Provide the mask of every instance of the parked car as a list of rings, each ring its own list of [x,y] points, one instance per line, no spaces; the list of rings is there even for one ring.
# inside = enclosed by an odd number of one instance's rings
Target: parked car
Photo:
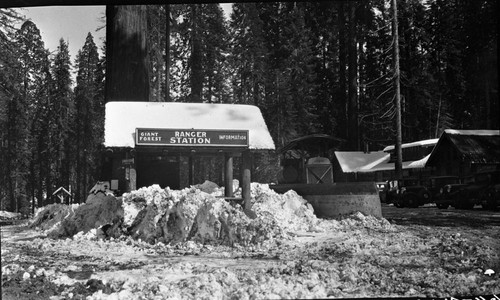
[[[482,200],[481,203],[482,207],[486,209],[497,210],[500,206],[500,183],[495,183],[497,184],[493,184],[487,188],[485,195]]]
[[[463,188],[467,186],[469,184],[454,183],[456,184],[448,184],[443,186],[440,190],[439,194],[434,197],[434,201],[436,205],[439,209],[446,209],[450,206],[454,206],[455,202],[455,200],[458,196],[458,192]]]
[[[396,180],[388,180],[385,195],[386,193],[386,202],[395,204],[396,206],[398,205],[397,200],[401,191],[401,187],[407,186],[408,185],[412,185],[416,184],[419,180],[412,178],[406,178],[408,179]]]
[[[441,193],[436,197],[435,202],[438,208],[446,208],[452,206],[458,209],[471,209],[476,205],[481,204],[483,208],[494,209],[500,204],[498,189],[500,191],[500,171],[494,171],[490,172],[481,172],[474,175],[474,176],[462,179],[462,184],[451,184],[443,186]]]
[[[410,207],[415,208],[430,202],[431,200],[431,195],[429,191],[426,186],[421,183],[420,180],[413,178],[406,178],[395,182],[396,187],[393,191],[391,196],[396,207]]]
[[[493,171],[489,172],[483,172],[475,174],[474,178],[474,182],[463,188],[462,188],[458,194],[457,203],[457,208],[472,209],[476,205],[481,204],[483,208],[496,208],[497,204],[496,205],[497,199],[490,199],[489,196],[495,194],[491,193],[495,190],[495,186],[500,185],[500,171]]]
[[[436,176],[434,177],[430,177],[427,182],[427,187],[434,201],[435,200],[440,196],[443,187],[447,185],[456,184],[460,183],[458,176]]]

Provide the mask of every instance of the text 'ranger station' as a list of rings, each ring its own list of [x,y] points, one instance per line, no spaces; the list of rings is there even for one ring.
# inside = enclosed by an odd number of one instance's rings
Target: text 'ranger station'
[[[201,131],[175,131],[174,135],[175,136],[170,138],[170,143],[173,144],[209,144],[211,143],[211,139],[206,137],[207,132]]]

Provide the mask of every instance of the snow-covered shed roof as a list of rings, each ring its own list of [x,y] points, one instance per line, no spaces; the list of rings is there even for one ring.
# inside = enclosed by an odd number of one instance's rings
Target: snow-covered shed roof
[[[419,160],[414,161],[409,164],[408,167],[409,168],[424,168],[430,156],[430,154],[428,154],[428,155]]]
[[[453,149],[457,152],[461,160],[479,164],[500,164],[500,130],[464,130],[446,129],[441,136],[437,144],[431,153],[427,163],[430,166],[436,165],[443,155],[439,153],[446,153]]]
[[[336,151],[335,155],[344,173],[352,173],[356,172],[363,173],[379,171],[388,171],[395,170],[395,162],[390,162],[390,154],[382,151],[368,153],[358,152],[340,152]],[[421,159],[414,161],[407,161],[403,162],[402,168],[405,169],[424,168],[427,161],[430,155],[428,155]]]
[[[390,155],[384,152],[380,151],[367,153],[361,152],[335,151],[335,155],[338,162],[344,173],[351,173],[358,172],[362,169],[373,164],[384,160],[388,160]]]
[[[275,149],[274,143],[259,108],[251,105],[227,104],[186,103],[164,102],[125,102],[113,101],[106,103],[104,143],[104,147],[129,147],[134,148],[136,145],[135,136],[137,128],[183,129],[204,130],[248,130],[248,148],[254,150]]]
[[[436,145],[439,139],[426,139],[428,140],[423,140],[409,143],[405,143],[401,145],[401,148],[406,148],[420,146],[431,146]],[[386,152],[394,150],[395,146],[396,145],[389,145],[382,150],[385,152]]]
[[[468,135],[487,136],[496,136],[500,135],[500,130],[465,130],[449,129],[445,129],[445,131],[444,132],[448,134],[464,135]]]
[[[389,162],[390,160],[389,153],[388,156],[382,160],[381,160],[376,164],[374,164],[360,168],[357,172],[369,172],[384,171],[388,171],[395,170],[395,163],[393,162]],[[402,169],[407,169],[424,168],[425,166],[425,162],[427,161],[428,157],[428,156],[425,157],[419,160],[413,161],[403,161],[402,165]]]

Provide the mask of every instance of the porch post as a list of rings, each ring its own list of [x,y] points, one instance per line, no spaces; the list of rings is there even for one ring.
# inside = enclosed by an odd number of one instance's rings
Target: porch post
[[[250,210],[251,208],[251,155],[249,150],[243,152],[242,157],[242,185],[241,183],[242,191],[242,196],[244,204],[244,209],[246,210]]]
[[[188,161],[189,167],[189,180],[188,178],[189,183],[188,183],[190,186],[194,184],[194,169],[193,156],[191,153],[189,156],[189,163]]]
[[[225,191],[225,197],[233,197],[233,160],[232,153],[225,153],[225,171],[224,175]]]

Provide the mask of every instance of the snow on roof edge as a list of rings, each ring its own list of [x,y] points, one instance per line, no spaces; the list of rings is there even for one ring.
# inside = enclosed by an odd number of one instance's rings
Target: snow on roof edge
[[[106,103],[104,147],[135,147],[135,128],[153,128],[186,129],[190,128],[213,130],[249,130],[249,150],[274,150],[275,146],[260,109],[256,106],[244,104],[216,104],[164,102],[113,101]]]
[[[428,160],[430,156],[430,153],[423,158],[422,159],[411,162],[408,166],[408,168],[423,168],[425,167]]]
[[[500,135],[500,130],[483,130],[485,129],[477,130],[465,130],[449,129],[445,129],[445,131],[447,134],[466,135],[476,135],[489,136]]]
[[[382,163],[389,160],[390,158],[390,154],[386,154],[386,155],[377,160],[358,169],[359,172],[370,172],[372,168],[373,168]]]
[[[386,159],[390,155],[380,151],[367,153],[356,151],[335,151],[334,153],[341,168],[344,173],[353,173],[358,172],[364,168],[375,163]]]
[[[422,146],[433,145],[437,144],[437,143],[439,139],[437,138],[435,139],[430,139],[413,142],[409,143],[405,143],[400,146],[403,148],[405,148],[417,146]],[[389,145],[383,149],[384,152],[394,150],[395,146],[396,145]]]

